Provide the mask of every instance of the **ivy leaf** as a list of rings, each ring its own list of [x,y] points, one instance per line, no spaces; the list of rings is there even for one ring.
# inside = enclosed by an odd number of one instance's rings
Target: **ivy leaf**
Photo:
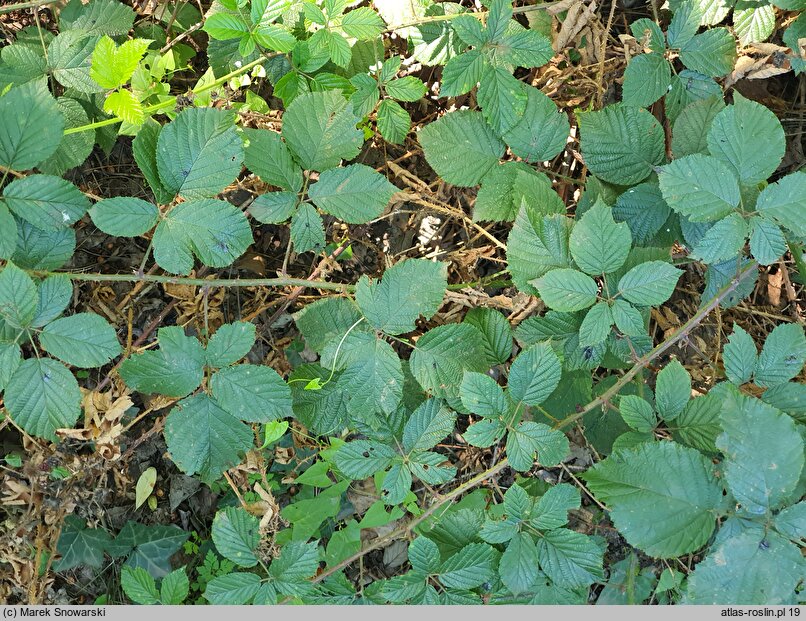
[[[720,219],[731,213],[739,204],[740,194],[738,183],[728,167],[716,158],[699,154],[695,154],[679,158],[661,168],[659,175],[660,187],[664,198],[670,207],[693,222],[704,222]]]
[[[595,281],[589,276],[573,269],[555,269],[550,271],[542,277],[532,281],[538,289],[540,296],[548,307],[554,310],[566,312],[573,312],[585,309],[593,305],[597,301],[598,288]]]
[[[271,368],[247,364],[222,369],[214,374],[210,381],[211,392],[220,407],[235,417],[248,422],[260,422],[264,423],[287,417],[291,414],[291,392],[285,381]]]
[[[476,186],[488,172],[497,164],[504,153],[504,145],[485,121],[481,113],[473,111],[460,111],[448,114],[421,129],[418,136],[429,164],[446,182],[462,187]]]
[[[198,473],[202,480],[209,483],[218,479],[224,471],[240,463],[241,456],[253,446],[254,436],[250,428],[220,407],[214,400],[203,394],[183,399],[171,412],[166,420],[164,432],[168,450],[171,458],[183,472],[189,476]]]
[[[689,374],[679,361],[673,360],[660,371],[657,376],[655,391],[656,406],[659,414],[666,420],[673,420],[683,411],[691,396],[691,378]]]
[[[104,552],[112,537],[102,528],[87,528],[85,522],[74,515],[68,515],[58,540],[57,551],[61,556],[54,564],[54,569],[61,572],[80,566],[100,568],[104,559]]]
[[[122,352],[115,330],[105,319],[94,313],[80,313],[53,321],[46,326],[39,335],[40,345],[50,354],[71,365],[82,368],[94,368],[103,366]]]
[[[653,171],[653,167],[661,163],[664,157],[664,132],[657,120],[647,110],[621,105],[605,107],[602,111],[587,112],[579,114],[582,154],[585,162],[593,174],[608,182],[623,185],[634,185],[646,179]]]
[[[0,165],[6,168],[25,170],[33,168],[46,160],[55,153],[62,138],[64,122],[56,102],[46,89],[35,81],[11,89],[0,98]],[[19,114],[24,110],[26,114]]]
[[[671,71],[670,64],[661,53],[651,53],[637,56],[631,59],[624,73],[623,100],[626,105],[647,108],[666,94],[671,83]]]
[[[452,432],[456,421],[456,414],[437,399],[429,399],[419,406],[411,416],[405,426],[403,433],[403,450],[408,453],[430,449]]]
[[[627,272],[621,279],[618,286],[620,292],[626,300],[640,306],[655,306],[661,304],[670,298],[682,273],[682,271],[663,261],[649,261],[638,265]]]
[[[240,174],[243,158],[243,144],[235,129],[233,115],[226,111],[209,108],[187,108],[178,114],[175,120],[161,129],[157,143],[156,160],[161,182],[171,192],[190,200],[212,197],[220,192]]]
[[[546,425],[525,420],[509,432],[506,447],[508,459],[513,468],[521,473],[528,470],[534,465],[535,455],[537,451],[537,458],[541,465],[549,467],[559,464],[568,454],[569,446],[568,440],[561,431],[551,429]]]
[[[223,201],[212,199],[204,199],[181,203],[173,208],[162,220],[156,228],[153,240],[155,261],[164,269],[174,274],[188,274],[193,268],[195,255],[206,265],[213,267],[222,267],[229,266],[246,251],[253,241],[251,228],[243,212],[232,205]]]
[[[571,220],[563,215],[547,215],[535,208],[525,205],[519,210],[507,243],[507,260],[514,282],[520,291],[531,294],[538,294],[534,281],[556,268],[566,268],[571,266],[571,257],[569,249],[569,239],[573,224]]]
[[[64,365],[47,358],[24,360],[17,368],[6,386],[5,395],[5,405],[16,424],[32,435],[56,442],[56,429],[70,428],[74,425],[80,413],[81,394],[75,377]]]
[[[326,91],[300,95],[288,107],[284,115],[282,134],[291,153],[305,170],[323,171],[338,166],[342,159],[348,160],[357,156],[363,143],[363,133],[355,127],[360,121],[353,111],[352,107],[340,93],[333,91]]]
[[[151,230],[157,223],[159,216],[159,212],[156,206],[144,200],[132,197],[115,197],[97,202],[89,211],[94,224],[102,231],[110,235],[124,237],[136,237],[144,234]]]
[[[410,332],[415,329],[415,321],[421,316],[430,319],[440,307],[447,287],[447,264],[420,259],[409,259],[399,262],[387,270],[380,281],[373,283],[366,276],[362,276],[356,288],[356,300],[364,315],[372,326],[381,331],[394,335]]]
[[[212,527],[212,538],[216,548],[221,555],[230,560],[240,567],[252,567],[258,564],[258,559],[254,552],[260,542],[259,523],[258,519],[248,513],[241,507],[228,507],[217,512]]]
[[[759,386],[768,387],[781,384],[797,376],[806,361],[806,339],[803,328],[797,324],[780,324],[768,335],[757,361],[755,371],[755,383]]]
[[[82,192],[70,182],[55,176],[36,174],[12,181],[3,189],[3,198],[9,210],[20,218],[29,222],[34,226],[45,231],[52,231],[68,227],[80,220],[88,210],[90,206],[89,202]]]
[[[509,394],[515,402],[524,402],[529,405],[535,406],[545,401],[556,388],[559,383],[562,369],[560,361],[551,346],[545,343],[541,343],[524,350],[514,361],[511,366],[508,380],[509,384]]]
[[[574,260],[581,270],[591,275],[597,275],[617,271],[626,262],[632,243],[632,239],[629,228],[625,223],[616,223],[613,217],[611,208],[599,199],[576,223],[571,233],[569,246]]]
[[[397,189],[382,175],[371,168],[362,164],[355,164],[346,167],[327,170],[321,173],[318,181],[310,186],[309,195],[314,205],[348,223],[366,223],[381,215]]]
[[[629,543],[656,558],[674,558],[697,550],[705,544],[713,532],[715,524],[715,512],[722,502],[722,489],[714,475],[712,463],[696,450],[684,447],[672,442],[642,443],[635,448],[617,451],[582,475],[597,498],[608,505],[613,522]]]

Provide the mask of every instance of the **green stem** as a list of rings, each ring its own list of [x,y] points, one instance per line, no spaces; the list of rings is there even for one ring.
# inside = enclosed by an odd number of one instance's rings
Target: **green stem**
[[[0,14],[4,14],[20,10],[31,8],[36,8],[55,4],[60,0],[33,0],[33,1],[17,3],[0,7]]]

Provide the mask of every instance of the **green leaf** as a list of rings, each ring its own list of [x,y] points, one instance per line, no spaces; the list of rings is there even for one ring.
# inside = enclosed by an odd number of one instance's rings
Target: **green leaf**
[[[558,109],[555,103],[539,89],[526,86],[527,101],[522,114],[508,130],[503,133],[501,137],[515,155],[530,163],[551,160],[565,149],[570,129],[568,118],[564,112]]]
[[[190,586],[188,577],[186,573],[185,566],[173,571],[163,578],[160,587],[160,600],[163,605],[177,605],[183,603],[189,593]]]
[[[388,468],[396,454],[391,447],[377,442],[366,440],[357,440],[344,444],[335,454],[334,463],[344,475],[356,480],[364,479]]]
[[[293,49],[297,41],[293,34],[287,28],[282,25],[276,24],[268,24],[266,25],[259,25],[252,34],[252,40],[263,48],[283,53],[288,53]]]
[[[19,86],[40,78],[46,75],[47,71],[46,61],[37,46],[19,41],[17,43],[5,46],[0,52],[0,92],[11,86]]]
[[[654,167],[662,162],[665,154],[663,129],[655,118],[646,110],[621,105],[607,107],[600,111],[579,113],[582,155],[591,172],[601,179],[612,183],[624,185],[634,185],[646,179],[651,173]]]
[[[494,420],[482,420],[469,426],[462,435],[465,441],[472,446],[486,448],[499,441],[506,432],[506,428],[502,422]]]
[[[677,157],[699,153],[708,154],[707,137],[708,131],[718,113],[726,107],[722,98],[714,96],[692,102],[684,108],[674,122],[671,145],[673,154]]]
[[[763,218],[759,217],[752,217],[749,222],[750,228],[749,234],[750,238],[749,240],[751,253],[760,265],[771,265],[780,259],[787,250],[787,244],[783,233],[778,225]]]
[[[65,87],[74,89],[84,94],[92,94],[102,92],[103,88],[94,81],[90,75],[91,65],[91,57],[98,37],[81,30],[64,30],[48,45],[48,65],[55,79]]]
[[[159,216],[159,212],[156,206],[150,203],[134,197],[116,197],[97,202],[89,211],[94,224],[103,232],[113,236],[130,237],[136,237],[144,234],[152,229],[157,223]]]
[[[507,243],[507,259],[514,282],[521,291],[531,294],[537,294],[537,289],[534,284],[534,280],[543,276],[555,268],[565,268],[570,266],[571,260],[568,241],[574,222],[562,215],[547,216],[536,208],[523,206],[518,213]]]
[[[286,417],[291,414],[291,395],[289,387],[273,369],[267,367],[246,364],[222,369],[214,374],[210,382],[211,391],[219,406],[232,415],[247,422],[268,422]]]
[[[102,317],[93,313],[81,313],[56,320],[47,325],[39,335],[40,343],[44,350],[68,364],[82,368],[94,368],[103,366],[121,353],[121,348],[114,328]]]
[[[128,83],[151,42],[150,40],[142,39],[127,40],[119,46],[109,36],[105,35],[96,42],[92,57],[92,65],[90,71],[90,75],[95,82],[105,89],[115,89]]]
[[[619,409],[622,418],[627,425],[636,431],[644,433],[652,433],[657,425],[657,418],[651,406],[647,401],[640,397],[635,395],[626,395],[621,397],[619,404]]]
[[[713,224],[692,249],[691,256],[706,263],[718,263],[738,256],[744,247],[748,232],[748,227],[743,217],[739,214],[734,212]]]
[[[538,564],[538,552],[531,535],[521,532],[513,537],[501,557],[498,570],[502,582],[512,593],[519,594],[529,591],[540,575]]]
[[[407,422],[403,432],[403,450],[407,453],[426,450],[433,447],[453,431],[456,420],[456,415],[440,401],[436,399],[429,399],[417,408]]]
[[[630,23],[630,30],[634,38],[645,46],[643,47],[649,47],[653,52],[664,53],[666,48],[663,32],[658,24],[647,18],[640,18]]]
[[[202,29],[209,34],[211,38],[219,40],[238,39],[248,35],[250,30],[248,25],[243,19],[238,16],[224,12],[219,12],[208,16]]]
[[[11,343],[4,343],[0,342],[0,391],[4,390],[22,360],[21,355],[21,351],[18,345]]]
[[[632,449],[618,451],[586,472],[582,477],[588,482],[591,492],[601,501],[607,504],[614,524],[630,544],[657,558],[673,558],[697,550],[705,544],[714,530],[716,512],[722,501],[722,490],[714,475],[712,463],[696,450],[684,447],[672,442],[643,443]]]
[[[313,206],[307,203],[303,203],[297,210],[292,217],[291,224],[291,238],[297,253],[302,253],[314,250],[318,251],[324,248],[325,244],[324,224],[321,217]]]
[[[252,567],[258,564],[258,558],[254,553],[260,542],[259,523],[257,518],[251,515],[242,507],[228,507],[217,512],[212,527],[212,538],[218,552],[223,556],[241,567]]]
[[[540,215],[555,213],[564,213],[565,207],[556,192],[552,189],[550,180],[545,175],[538,173],[530,166],[522,162],[507,162],[502,165],[494,167],[483,179],[474,205],[473,216],[475,221],[513,221],[522,206],[528,206],[530,214]]]
[[[440,91],[440,97],[458,97],[471,91],[481,80],[485,65],[484,58],[479,50],[470,50],[452,58],[448,61],[443,70]]]
[[[133,141],[133,154],[138,166],[146,179],[158,204],[168,204],[175,195],[163,185],[158,172],[157,161],[157,148],[158,138],[162,128],[156,121],[148,120],[140,128],[138,134]]]
[[[160,222],[155,231],[153,240],[155,261],[164,269],[174,274],[188,274],[193,268],[195,255],[206,265],[213,267],[225,267],[231,265],[253,242],[252,232],[244,213],[232,205],[223,201],[212,199],[202,199],[182,203],[173,208]]]
[[[767,186],[759,194],[756,206],[756,210],[765,217],[770,217],[782,226],[792,231],[800,237],[806,236],[806,198],[806,173],[796,172],[782,178],[778,181]]]
[[[522,117],[526,107],[527,97],[523,83],[513,76],[507,68],[487,64],[484,69],[477,94],[478,103],[487,122],[500,135],[509,131]]]
[[[537,288],[545,304],[551,309],[566,312],[573,312],[585,309],[593,305],[597,299],[598,288],[595,281],[591,277],[572,269],[554,269],[532,282]]]
[[[627,272],[621,279],[618,286],[619,291],[627,301],[640,306],[655,306],[663,303],[671,297],[678,281],[683,272],[668,263],[661,261],[650,261],[638,265]]]
[[[38,299],[36,286],[31,278],[27,274],[12,263],[8,263],[0,274],[0,318],[15,328],[24,328],[30,326],[35,317]]]
[[[513,469],[522,472],[529,470],[534,464],[536,452],[537,459],[542,466],[549,467],[557,465],[568,455],[569,447],[568,440],[562,432],[551,428],[541,423],[527,421],[521,423],[509,432],[506,446],[507,456]]]
[[[127,34],[132,27],[135,17],[135,12],[128,6],[114,0],[92,0],[88,4],[84,4],[79,0],[73,0],[60,12],[60,25],[63,30],[82,30],[93,34],[114,36]]]
[[[713,28],[695,36],[681,46],[680,58],[685,66],[709,77],[721,77],[732,71],[737,58],[736,42],[732,34],[725,28]]]
[[[669,42],[669,46],[673,48],[679,48],[689,42],[696,34],[701,24],[702,14],[701,6],[695,2],[681,2],[679,6],[674,9],[674,14],[669,26],[667,37]]]
[[[86,523],[75,515],[67,515],[57,545],[57,551],[61,558],[56,561],[53,566],[56,571],[66,571],[78,566],[84,566],[96,568],[100,568],[104,559],[104,551],[111,540],[110,536],[103,528],[87,528]]]
[[[371,168],[362,164],[354,164],[346,167],[330,169],[321,173],[318,181],[309,187],[309,196],[316,206],[346,222],[357,224],[366,223],[381,215],[397,189],[382,175]]]
[[[95,144],[95,137],[93,132],[81,131],[63,137],[56,152],[46,160],[38,165],[40,171],[48,174],[61,175],[70,169],[81,165],[91,153]],[[64,119],[65,129],[71,129],[88,125],[90,120],[80,101],[66,96],[57,98],[57,104]]]
[[[382,136],[388,141],[394,144],[402,144],[405,140],[411,128],[411,118],[408,112],[404,109],[396,102],[385,98],[379,105],[377,115],[377,127]]]
[[[264,182],[294,193],[300,192],[303,183],[302,172],[299,166],[294,161],[288,148],[281,138],[279,134],[268,130],[260,129],[245,129],[244,133],[248,141],[244,155],[244,165],[251,171],[259,176]]]
[[[674,435],[684,443],[703,452],[710,453],[716,453],[715,440],[722,431],[719,421],[719,416],[721,409],[721,399],[714,394],[690,400],[681,414],[674,419],[672,430]]]
[[[145,117],[143,107],[137,96],[130,91],[124,89],[110,93],[104,102],[103,109],[108,115],[120,117],[124,121],[132,125],[138,125],[142,123]]]
[[[363,133],[355,127],[361,120],[354,112],[351,105],[340,93],[332,91],[304,94],[297,97],[287,109],[283,117],[282,135],[291,153],[304,169],[321,171],[338,166],[342,159],[349,160],[357,156],[363,144]]]
[[[758,357],[756,347],[751,336],[737,324],[734,324],[733,332],[723,350],[723,363],[727,379],[738,386],[749,382],[755,369]]]
[[[717,114],[708,133],[707,142],[710,153],[727,165],[743,185],[753,185],[764,181],[776,171],[784,155],[785,147],[785,138],[782,126],[773,112],[760,104],[736,94],[733,105],[727,107]]]
[[[575,262],[581,270],[591,275],[598,275],[616,271],[625,263],[632,244],[631,233],[626,223],[615,223],[610,207],[600,200],[576,222],[570,236],[570,250]]]
[[[349,329],[361,319],[361,315],[355,303],[350,299],[339,297],[328,297],[314,302],[306,306],[294,316],[297,327],[304,337],[310,348],[320,354],[328,344],[334,341],[338,342]]]
[[[720,420],[724,433],[717,438],[716,445],[726,457],[723,465],[725,478],[731,492],[744,511],[754,515],[769,515],[772,510],[779,508],[786,502],[798,483],[804,464],[804,444],[793,420],[778,410],[754,398],[728,392],[723,402]],[[760,446],[769,447],[769,450],[759,451]]]
[[[529,521],[530,525],[541,530],[553,530],[564,526],[568,521],[568,511],[580,508],[581,502],[580,492],[570,484],[562,483],[550,487],[540,498],[533,508]]]
[[[658,373],[656,382],[655,393],[656,407],[660,415],[666,420],[673,420],[683,411],[691,396],[691,379],[689,374],[679,361],[675,360],[668,364]]]
[[[17,221],[17,247],[11,259],[24,269],[37,269],[52,270],[60,268],[70,260],[76,248],[76,232],[71,228],[60,229],[55,231],[44,231],[24,221]]]
[[[671,71],[670,64],[661,53],[651,53],[637,56],[631,59],[624,73],[623,100],[626,105],[647,108],[666,94],[671,83]]]
[[[280,192],[270,192],[257,196],[250,206],[249,211],[250,215],[260,222],[268,224],[277,224],[285,222],[295,214],[299,199],[299,195],[295,192],[284,191]]]
[[[440,565],[440,555],[439,550],[436,544],[428,538],[420,536],[410,543],[408,547],[408,558],[414,572],[425,575],[437,573]]]
[[[510,404],[504,394],[503,390],[493,378],[488,375],[476,372],[465,372],[460,387],[460,397],[463,405],[470,412],[483,417],[491,418],[501,416],[508,411]]]
[[[18,233],[16,220],[11,214],[5,204],[0,201],[0,258],[7,259],[12,257],[16,249]]]
[[[317,541],[307,543],[293,542],[284,546],[279,556],[273,560],[268,574],[279,582],[291,582],[307,580],[315,574],[319,566],[319,551]]]
[[[556,388],[560,380],[562,368],[560,361],[551,346],[545,343],[541,343],[524,350],[514,361],[511,366],[508,380],[510,397],[516,402],[524,402],[529,405],[535,406],[545,401]]]
[[[408,464],[398,463],[394,463],[386,474],[381,485],[381,496],[385,504],[390,505],[395,505],[403,502],[410,491],[412,483],[412,479],[411,470]]]
[[[168,190],[189,200],[216,196],[240,174],[243,158],[243,145],[235,129],[233,115],[226,111],[208,108],[188,108],[179,113],[173,122],[163,127],[157,142],[156,159],[161,181]]]
[[[806,527],[806,502],[802,501],[779,512],[775,517],[774,524],[777,531],[794,541],[802,541]]]
[[[234,364],[246,356],[255,344],[256,336],[256,326],[249,322],[240,321],[221,326],[210,339],[206,348],[206,365],[218,368],[222,368]]]
[[[482,179],[498,162],[504,153],[504,145],[485,121],[481,113],[473,111],[458,111],[446,115],[421,129],[418,136],[429,164],[446,182],[462,187],[477,186]]]
[[[361,40],[370,40],[380,36],[385,28],[385,23],[375,11],[368,7],[360,7],[345,14],[342,20],[342,27],[349,36]]]
[[[136,604],[149,605],[159,603],[160,599],[154,578],[144,569],[140,567],[134,568],[125,565],[121,572],[121,586],[126,596]]]
[[[797,376],[806,361],[806,340],[803,327],[797,324],[778,324],[768,336],[757,361],[755,371],[755,382],[758,386],[769,387],[781,384]]]
[[[803,562],[800,550],[795,546],[776,534],[771,533],[765,537],[753,531],[747,531],[726,539],[699,564],[688,578],[685,602],[691,604],[752,605],[766,606],[792,604],[798,601],[795,588],[802,579]]]
[[[406,102],[415,102],[424,97],[427,91],[427,86],[419,79],[413,76],[407,76],[402,78],[394,79],[386,83],[384,87],[388,96],[396,100]]]
[[[484,342],[487,358],[497,364],[503,364],[508,361],[512,354],[512,330],[508,321],[500,312],[493,309],[477,307],[472,309],[465,315],[464,322],[474,326],[481,332]]]
[[[55,441],[57,429],[70,428],[74,425],[80,413],[81,394],[76,380],[71,372],[63,365],[51,359],[25,359],[18,367],[7,384],[5,394],[5,405],[14,422],[31,435]]]
[[[477,587],[487,581],[493,574],[493,564],[496,555],[494,549],[487,544],[479,543],[471,543],[449,558],[443,563],[439,570],[438,578],[444,587],[458,589],[469,589]]]
[[[364,315],[372,326],[386,333],[395,335],[410,332],[415,329],[415,321],[421,316],[430,319],[440,307],[447,287],[447,264],[420,259],[409,259],[399,262],[387,270],[380,281],[373,283],[366,276],[362,276],[356,288],[356,300]]]
[[[233,573],[217,576],[208,583],[203,595],[212,605],[241,605],[249,603],[257,594],[261,586],[261,579],[257,574],[242,572],[233,572]]]
[[[761,5],[759,6],[750,6],[747,8],[736,8],[733,15],[734,29],[742,45],[746,45],[756,42],[762,42],[769,38],[773,32],[775,27],[775,13],[773,5]]]
[[[481,335],[475,328],[467,324],[449,324],[431,329],[419,338],[410,359],[411,371],[417,381],[426,391],[430,391],[433,396],[445,398],[454,409],[462,405],[459,401],[459,389],[465,370],[481,372],[488,371],[490,364],[484,354],[484,347]]]
[[[171,458],[183,472],[189,476],[198,473],[203,481],[210,483],[216,480],[228,469],[240,463],[241,456],[253,446],[254,436],[251,429],[223,409],[207,395],[199,394],[179,402],[166,419],[164,432],[168,450]]]
[[[52,231],[68,227],[80,220],[90,207],[89,201],[77,187],[68,181],[55,176],[37,174],[11,181],[3,190],[3,199],[9,210],[20,218],[45,231]]]
[[[644,320],[639,311],[630,304],[621,299],[615,299],[611,307],[611,313],[617,329],[626,336],[641,336],[646,334],[646,330]]]
[[[731,213],[738,205],[741,198],[738,183],[728,167],[716,158],[699,154],[695,154],[679,158],[661,168],[659,175],[660,187],[664,198],[670,207],[693,222],[702,222],[720,219]]]
[[[602,551],[591,538],[584,534],[561,528],[544,533],[538,542],[538,557],[541,568],[554,584],[562,588],[577,589],[588,587],[593,583],[602,581],[604,577]]]

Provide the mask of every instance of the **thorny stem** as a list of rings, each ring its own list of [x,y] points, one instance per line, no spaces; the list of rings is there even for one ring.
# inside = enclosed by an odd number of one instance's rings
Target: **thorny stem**
[[[643,357],[605,393],[577,412],[564,418],[554,425],[554,429],[562,429],[574,423],[585,414],[600,407],[607,406],[610,400],[644,368],[652,361],[690,333],[698,325],[729,295],[741,284],[754,273],[758,266],[753,260],[727,285],[723,288],[693,316],[671,336]],[[408,537],[415,527],[434,514],[443,506],[486,481],[509,465],[505,458],[493,466],[441,497],[422,514],[387,535],[376,540],[348,558],[321,573],[311,580],[312,585],[318,583],[364,557],[369,552],[379,549],[396,540]],[[282,603],[287,603],[292,598],[287,598]]]

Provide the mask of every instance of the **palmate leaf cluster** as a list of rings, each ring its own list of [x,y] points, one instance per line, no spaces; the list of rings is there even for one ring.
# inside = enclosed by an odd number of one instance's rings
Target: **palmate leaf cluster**
[[[54,569],[103,568],[107,557],[121,563],[120,584],[128,600],[143,604],[178,604],[193,596],[212,604],[339,603],[477,604],[622,602],[794,604],[803,598],[804,386],[797,381],[806,359],[803,329],[795,323],[777,326],[762,345],[736,324],[722,354],[723,381],[704,394],[680,361],[668,360],[657,373],[644,369],[656,340],[648,330],[651,312],[672,297],[686,268],[671,261],[675,243],[706,271],[703,304],[718,294],[725,308],[749,296],[755,281],[738,270],[777,262],[806,238],[806,173],[775,176],[785,152],[784,130],[772,111],[734,92],[727,100],[718,81],[733,70],[737,46],[769,37],[771,6],[675,0],[667,32],[651,19],[633,22],[630,32],[643,50],[627,65],[619,104],[578,111],[574,136],[567,111],[520,77],[555,60],[549,29],[515,14],[510,0],[484,0],[481,13],[456,3],[412,2],[415,23],[398,28],[371,7],[339,0],[215,0],[203,17],[193,6],[177,8],[169,24],[147,24],[117,0],[70,1],[59,13],[59,34],[25,28],[0,54],[0,381],[5,416],[28,435],[54,442],[81,417],[84,370],[102,368],[139,403],[153,395],[163,404],[166,455],[184,475],[197,478],[220,495],[203,566],[172,567],[171,558],[190,538],[181,528],[128,522],[115,536],[74,516],[65,521]],[[255,323],[236,320],[199,335],[165,324],[146,347],[123,353],[116,328],[95,313],[67,311],[75,297],[71,274],[53,274],[72,260],[80,220],[108,236],[138,239],[148,249],[142,265],[174,276],[233,266],[254,244],[256,227],[287,225],[293,251],[321,253],[328,245],[332,222],[363,226],[384,216],[391,203],[408,200],[368,156],[368,141],[418,147],[440,182],[474,190],[473,222],[506,223],[506,268],[518,293],[539,298],[544,309],[517,324],[494,308],[472,308],[458,321],[438,315],[454,275],[448,262],[397,257],[376,277],[362,275],[340,292],[305,304],[290,317],[299,336],[288,348],[284,377],[264,363]],[[151,194],[93,199],[60,175],[82,163],[97,145],[108,153],[119,135],[134,135],[130,148]],[[404,563],[394,576],[358,586],[343,567],[380,528],[392,532],[411,523]],[[542,164],[564,152],[577,133],[588,181],[571,211]],[[197,51],[173,39],[201,22],[208,39],[206,71],[181,106],[176,105],[174,77]],[[611,565],[607,540],[578,526],[591,511],[595,521],[607,518],[636,553]],[[568,482],[564,474],[581,432],[599,461]],[[486,490],[467,464],[490,458],[511,473]],[[412,131],[412,113],[433,99],[455,108]],[[254,491],[236,499],[222,482],[225,472],[240,465]],[[265,80],[284,110],[280,122],[252,84]],[[653,560],[682,558],[693,570],[658,572]],[[436,84],[422,82],[417,63],[435,67]],[[382,35],[392,30],[402,43],[389,55]],[[788,45],[803,29],[801,16],[783,34]],[[235,200],[234,184],[255,189],[248,201]],[[663,111],[671,126],[671,141],[650,108]],[[638,364],[635,380],[612,372]],[[581,484],[605,511],[581,499]],[[355,491],[373,498],[367,508],[355,502]],[[733,8],[733,29],[717,26]]]

